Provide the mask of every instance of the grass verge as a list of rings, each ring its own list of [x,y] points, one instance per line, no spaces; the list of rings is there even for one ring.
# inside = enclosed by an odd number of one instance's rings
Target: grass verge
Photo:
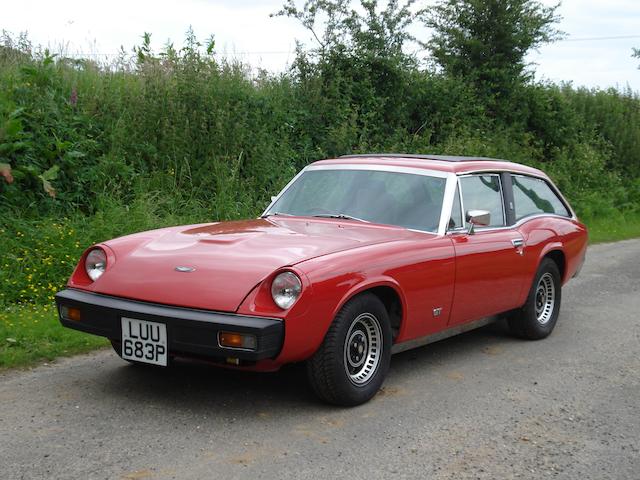
[[[0,312],[0,370],[15,367],[27,366],[41,361],[52,360],[56,358],[85,352],[109,345],[105,338],[86,334],[62,327],[57,318],[56,307],[52,304],[41,306],[9,306]]]
[[[609,217],[601,217],[597,219],[585,222],[589,230],[589,243],[591,244],[607,242],[611,242],[640,237],[640,212],[633,212],[624,214],[620,213]]]

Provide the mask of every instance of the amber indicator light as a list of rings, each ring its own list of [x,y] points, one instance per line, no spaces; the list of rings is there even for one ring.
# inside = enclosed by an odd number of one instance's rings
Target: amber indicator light
[[[80,321],[81,319],[81,313],[80,309],[72,307],[64,306],[62,306],[60,310],[61,316],[65,319],[75,321]]]
[[[256,350],[256,337],[253,335],[247,335],[235,332],[220,331],[218,335],[218,339],[220,347],[234,348],[238,348],[252,350]]]
[[[229,347],[242,348],[242,335],[237,333],[227,332],[221,332],[219,335],[220,345]]]

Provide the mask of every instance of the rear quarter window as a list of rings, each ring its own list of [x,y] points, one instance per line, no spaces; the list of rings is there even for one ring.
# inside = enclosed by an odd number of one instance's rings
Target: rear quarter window
[[[572,216],[567,208],[557,195],[551,188],[545,180],[537,178],[518,175],[513,175],[512,179],[516,221],[533,215],[542,214],[554,214],[567,217]]]

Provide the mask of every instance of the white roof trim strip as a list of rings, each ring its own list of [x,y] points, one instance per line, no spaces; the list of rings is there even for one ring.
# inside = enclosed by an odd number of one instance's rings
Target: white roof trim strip
[[[442,178],[446,178],[453,174],[442,171],[418,168],[388,165],[366,164],[352,164],[354,163],[336,164],[330,164],[309,166],[305,168],[306,171],[323,170],[357,170],[380,171],[397,173],[412,174]]]

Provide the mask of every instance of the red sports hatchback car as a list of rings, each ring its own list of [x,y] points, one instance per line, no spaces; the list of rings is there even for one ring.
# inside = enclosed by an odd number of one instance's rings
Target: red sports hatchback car
[[[93,246],[84,253],[67,286],[55,296],[62,325],[109,338],[117,353],[129,361],[165,365],[176,357],[199,358],[235,368],[269,371],[288,363],[306,361],[311,386],[327,402],[352,406],[369,400],[378,391],[389,368],[391,354],[419,346],[486,324],[504,313],[513,332],[529,340],[548,337],[558,320],[562,285],[577,274],[585,258],[587,232],[557,188],[542,171],[514,163],[486,158],[383,154],[348,156],[316,162],[303,169],[275,198],[259,219],[166,228],[122,237]]]

